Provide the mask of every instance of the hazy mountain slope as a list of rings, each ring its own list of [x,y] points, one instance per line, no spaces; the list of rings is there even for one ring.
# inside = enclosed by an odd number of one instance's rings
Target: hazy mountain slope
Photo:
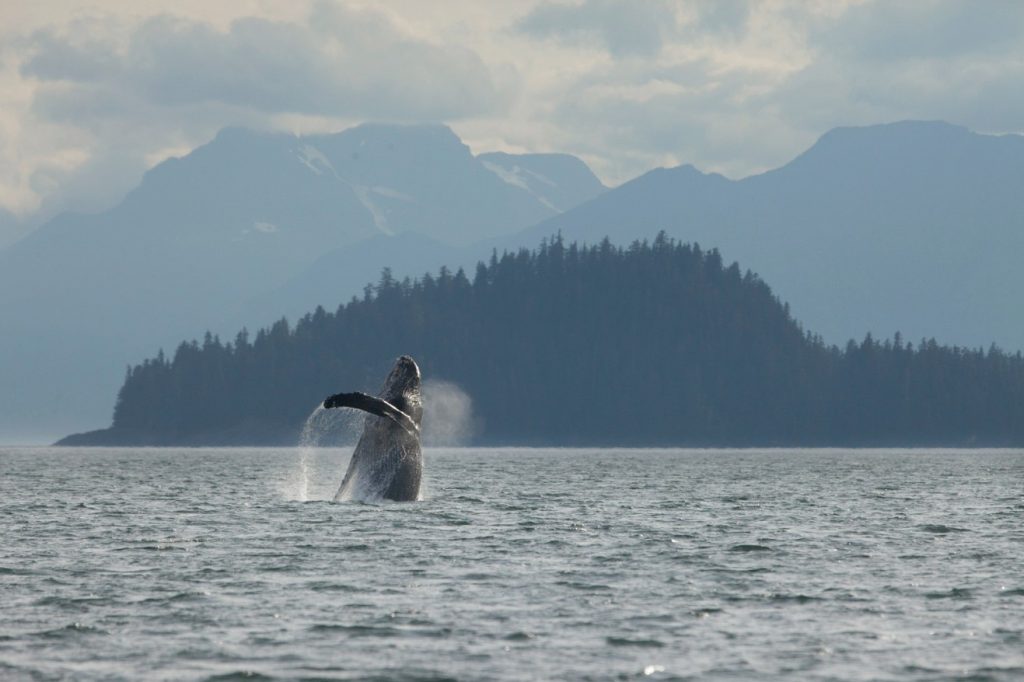
[[[254,290],[272,287],[312,260],[325,243],[334,246],[372,234],[372,218],[356,197],[315,178],[299,180],[286,164],[290,152],[286,137],[228,133],[184,159],[169,160],[148,173],[140,186],[115,208],[98,216],[62,215],[0,253],[0,311],[7,331],[0,340],[0,410],[9,430],[12,424],[42,428],[51,419],[93,420],[111,409],[104,391],[118,381],[111,377],[132,359],[182,335],[199,333]],[[286,210],[291,202],[321,207],[300,221]]]
[[[1019,301],[1024,291],[1024,270],[1019,267],[1024,242],[1024,137],[980,135],[945,123],[907,122],[831,131],[800,157],[779,169],[737,181],[702,173],[688,166],[653,171],[515,237],[521,243],[560,231],[568,238],[599,240],[608,234],[616,243],[651,236],[661,228],[678,238],[716,247],[764,276],[804,324],[838,343],[871,331],[885,336],[899,330],[908,338],[935,337],[944,342],[985,346],[994,341],[1010,349],[1024,348],[1024,319]]]
[[[600,181],[580,159],[567,154],[528,154],[518,155],[496,152],[483,154],[477,157],[486,167],[507,182],[524,188],[544,204],[560,212],[567,210],[601,194],[606,189]]]
[[[361,295],[367,285],[377,283],[386,266],[397,279],[418,276],[425,271],[437,271],[441,266],[457,267],[475,263],[474,249],[455,247],[413,232],[407,232],[396,236],[379,235],[360,242],[327,252],[308,267],[275,290],[253,298],[244,307],[238,323],[254,330],[264,325],[275,316],[285,315],[289,320],[295,320],[321,306],[331,312],[354,295]]]
[[[556,205],[524,184],[513,182],[492,170],[494,164],[482,161],[489,155],[475,157],[448,128],[441,126],[404,127],[377,125],[364,125],[337,135],[303,138],[314,157],[319,151],[335,173],[349,181],[374,215],[377,223],[385,233],[399,233],[409,230],[452,244],[468,244],[485,238],[516,231],[599,194],[604,188],[582,162],[560,164],[553,168],[547,181],[553,184],[552,194],[557,195],[564,184],[566,199]]]
[[[357,247],[353,262],[376,275],[392,258],[389,246],[405,243],[401,236],[412,231],[438,243],[458,244],[521,229],[557,212],[528,190],[505,181],[476,158],[445,126],[365,126],[335,134],[304,137],[229,129],[185,157],[159,163],[116,207],[96,215],[62,214],[0,253],[0,396],[0,441],[53,435],[107,421],[112,407],[112,396],[126,365],[186,337],[201,336],[205,330],[234,330],[240,322],[261,325],[287,312],[307,310],[286,296],[267,296],[328,254],[360,243],[377,245],[371,252]],[[334,289],[323,301],[334,307],[352,292]],[[576,167],[557,180],[579,185]],[[359,274],[357,291],[367,279]]]
[[[14,242],[24,234],[25,228],[15,215],[8,211],[0,207],[0,249]]]

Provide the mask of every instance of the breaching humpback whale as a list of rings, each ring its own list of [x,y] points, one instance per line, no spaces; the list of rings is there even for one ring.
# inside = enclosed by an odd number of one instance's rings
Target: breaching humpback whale
[[[378,398],[362,393],[341,393],[330,396],[323,403],[324,408],[349,407],[369,412],[364,422],[364,430],[357,444],[342,483],[334,499],[386,499],[400,501],[417,500],[419,493],[422,471],[422,458],[420,440],[420,428],[422,409],[420,390],[421,378],[418,366],[411,357],[401,356],[396,362],[388,376]]]

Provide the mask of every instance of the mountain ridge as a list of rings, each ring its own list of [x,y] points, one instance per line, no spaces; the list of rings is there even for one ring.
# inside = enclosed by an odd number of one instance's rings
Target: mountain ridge
[[[113,405],[93,394],[111,395],[122,367],[158,347],[174,344],[178,339],[272,319],[283,311],[249,306],[316,262],[323,254],[386,235],[398,237],[411,230],[454,245],[523,228],[556,212],[525,188],[511,184],[483,165],[446,125],[408,126],[373,124],[328,135],[301,136],[227,128],[189,154],[159,163],[115,206],[96,214],[63,213],[0,251],[0,311],[6,333],[0,337],[0,429],[12,439],[31,424],[77,424],[104,419]],[[584,164],[555,179],[598,193],[605,189]]]
[[[510,226],[560,206],[542,178],[553,172],[536,164],[559,156],[473,154],[447,127],[366,126],[323,138],[228,129],[214,139],[248,154],[266,147],[268,161],[255,154],[238,172],[252,170],[252,182],[205,172],[187,176],[188,155],[157,166],[119,208],[122,227],[104,225],[104,215],[64,215],[0,252],[0,310],[8,331],[0,340],[0,432],[9,431],[20,418],[46,424],[54,408],[79,420],[60,431],[76,430],[100,420],[110,404],[94,394],[112,395],[122,367],[158,348],[211,331],[225,333],[246,324],[254,329],[284,314],[297,317],[319,305],[329,309],[358,292],[388,264],[398,279],[444,264],[469,267],[495,250],[515,249],[561,232],[567,239],[624,244],[664,231],[681,240],[717,248],[760,273],[791,306],[800,321],[836,344],[869,331],[882,338],[900,330],[906,338],[932,338],[969,347],[1024,348],[1024,324],[1016,302],[1024,286],[1018,255],[1024,251],[1024,196],[1016,190],[1024,180],[1024,137],[982,135],[941,122],[902,122],[832,131],[783,167],[736,181],[686,165],[653,171],[607,191],[588,170],[563,178],[562,187],[589,187],[595,196],[533,225]],[[234,199],[214,211],[160,188],[161,179],[181,176],[198,192],[220,188]],[[466,166],[458,172],[421,171],[397,159],[453,159]],[[289,213],[277,198],[286,186],[298,186],[301,210]],[[454,244],[443,233],[459,224],[474,235]],[[437,209],[421,210],[407,200],[418,195],[438,201]],[[509,212],[488,192],[496,192],[523,208]],[[146,211],[147,196],[163,202],[159,211]],[[397,141],[427,131],[415,146]],[[98,232],[108,235],[103,246],[87,237]],[[483,224],[493,236],[475,232]]]
[[[836,343],[870,330],[881,336],[901,331],[910,338],[934,337],[962,345],[986,345],[995,342],[1013,350],[1024,348],[1024,321],[1012,299],[1024,291],[1024,279],[1015,254],[1024,253],[1024,196],[1017,189],[1024,180],[1024,138],[1015,135],[987,136],[945,123],[912,121],[831,131],[785,166],[735,181],[687,167],[654,170],[524,232],[517,241],[556,233],[592,242],[609,235],[616,244],[651,236],[652,230],[665,229],[672,237],[717,247],[762,274],[793,307],[802,321]]]

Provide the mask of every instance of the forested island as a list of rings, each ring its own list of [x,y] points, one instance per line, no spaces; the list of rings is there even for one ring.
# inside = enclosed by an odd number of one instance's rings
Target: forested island
[[[415,356],[425,377],[455,382],[472,397],[479,442],[486,444],[736,446],[1024,445],[1024,359],[1020,353],[941,346],[932,339],[909,344],[898,335],[883,341],[867,336],[842,348],[828,345],[798,323],[762,280],[710,251],[661,236],[620,248],[607,241],[587,247],[554,238],[536,249],[494,255],[470,275],[459,269],[397,282],[386,269],[377,284],[332,313],[320,308],[291,325],[283,319],[251,336],[244,330],[227,344],[213,336],[180,345],[170,358],[162,353],[128,370],[110,428],[69,437],[60,442],[69,445],[159,445],[294,444],[304,420],[325,395],[342,390],[376,391],[378,382],[399,354]]]

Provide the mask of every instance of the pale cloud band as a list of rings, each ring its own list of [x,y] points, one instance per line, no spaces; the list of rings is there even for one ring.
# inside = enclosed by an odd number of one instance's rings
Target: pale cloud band
[[[237,16],[214,22],[187,4],[156,12],[111,2],[106,15],[37,11],[34,22],[7,26],[0,52],[0,88],[8,92],[0,118],[0,150],[6,170],[0,176],[0,206],[23,213],[37,206],[95,208],[132,186],[144,168],[168,153],[199,145],[227,124],[302,131],[337,129],[362,120],[447,121],[476,149],[564,151],[581,155],[609,182],[619,182],[657,165],[688,163],[738,176],[786,162],[830,127],[910,118],[945,119],[987,132],[1024,130],[1024,3],[1014,1],[920,0],[913,2],[766,0],[686,0],[462,3],[395,0],[365,4],[319,0],[292,17],[272,16],[251,3]]]
[[[37,104],[47,118],[68,121],[77,119],[80,112],[103,116],[119,115],[118,107],[133,100],[160,108],[215,104],[266,113],[294,113],[352,118],[382,118],[406,120],[456,118],[500,112],[509,96],[499,91],[480,57],[468,50],[409,39],[378,14],[318,2],[305,25],[248,17],[235,20],[225,32],[198,22],[167,15],[148,18],[133,30],[124,49],[118,50],[87,36],[51,30],[37,32],[29,41],[29,55],[21,67],[21,76],[38,81]]]

